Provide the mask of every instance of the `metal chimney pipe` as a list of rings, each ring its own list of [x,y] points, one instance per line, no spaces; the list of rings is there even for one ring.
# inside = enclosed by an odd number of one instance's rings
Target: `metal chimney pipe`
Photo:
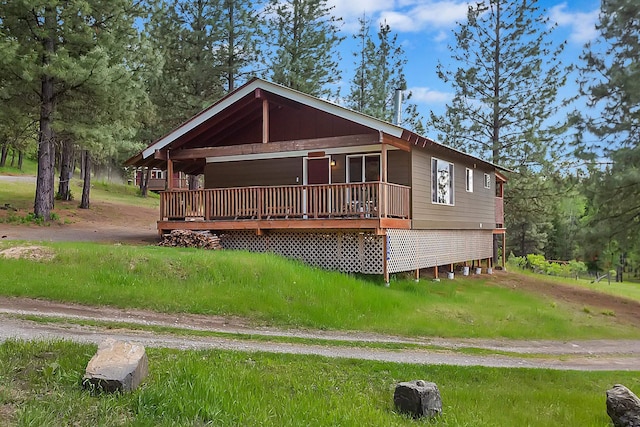
[[[394,107],[393,124],[398,125],[398,126],[402,124],[402,116],[401,118],[402,110],[402,90],[400,89],[396,89],[395,91],[394,102]]]

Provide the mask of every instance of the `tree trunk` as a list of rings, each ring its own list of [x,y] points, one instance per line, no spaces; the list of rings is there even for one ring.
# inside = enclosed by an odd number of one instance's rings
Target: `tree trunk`
[[[19,150],[18,153],[18,169],[22,171],[23,166],[23,162],[24,154],[22,150]]]
[[[8,152],[8,147],[9,145],[7,141],[5,141],[2,145],[2,147],[0,151],[0,167],[4,167],[6,164],[6,160]]]
[[[148,183],[150,178],[151,168],[146,168],[146,170],[141,171],[140,176],[140,192],[142,197],[147,197],[148,191]]]
[[[54,106],[54,78],[46,72],[41,77],[41,93],[38,143],[38,162],[34,208],[34,215],[46,221],[50,220],[54,194],[54,172],[53,168],[54,158],[54,133],[51,125]],[[54,42],[53,35],[56,24],[55,10],[48,5],[45,9],[45,18],[44,22],[45,34],[42,42],[44,50],[41,62],[46,69],[50,62],[50,57],[54,52]]]
[[[12,167],[14,167],[15,163],[15,148],[12,148],[11,153],[12,153],[10,165]]]
[[[90,155],[88,150],[85,150],[83,154],[84,160],[83,188],[81,202],[79,208],[85,209],[89,209],[90,200],[91,170],[91,160]]]
[[[72,167],[73,161],[73,146],[70,140],[65,139],[62,144],[60,163],[60,174],[58,191],[56,197],[59,200],[63,200],[67,201],[72,200],[72,196],[70,188],[70,181],[73,175],[73,171]]]

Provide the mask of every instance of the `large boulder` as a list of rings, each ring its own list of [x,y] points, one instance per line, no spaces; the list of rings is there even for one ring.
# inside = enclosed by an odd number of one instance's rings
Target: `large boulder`
[[[97,352],[88,363],[83,381],[83,387],[109,392],[120,391],[131,391],[138,387],[143,380],[148,374],[148,361],[144,346],[128,342],[119,341],[109,338],[100,344]]]
[[[640,427],[640,400],[633,392],[623,385],[617,384],[611,389],[606,391],[606,399],[607,413],[610,417],[615,427]]]
[[[397,384],[394,394],[394,403],[400,412],[407,413],[416,418],[426,417],[430,418],[441,414],[442,410],[442,403],[440,393],[435,383],[421,380],[416,380]]]

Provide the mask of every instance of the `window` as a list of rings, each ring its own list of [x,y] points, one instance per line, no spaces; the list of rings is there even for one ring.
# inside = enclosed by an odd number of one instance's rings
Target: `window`
[[[466,168],[466,191],[469,192],[473,192],[473,170],[468,168]]]
[[[484,188],[489,189],[491,188],[491,177],[489,174],[485,173],[484,176]]]
[[[381,164],[379,153],[374,155],[361,155],[347,156],[347,175],[349,183],[366,182],[376,182],[380,180]]]
[[[437,204],[454,205],[453,168],[453,164],[436,158],[432,158],[432,202]]]
[[[164,174],[162,170],[154,169],[151,170],[150,178],[153,179],[164,179]]]

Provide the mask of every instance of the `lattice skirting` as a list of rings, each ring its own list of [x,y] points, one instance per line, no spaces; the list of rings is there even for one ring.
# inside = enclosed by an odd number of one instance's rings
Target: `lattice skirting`
[[[373,233],[335,232],[315,232],[305,233],[272,231],[259,236],[251,231],[230,231],[220,236],[221,245],[226,249],[238,249],[256,252],[272,252],[313,265],[328,269],[346,272],[358,272],[368,274],[383,274],[383,264],[384,236],[378,236]]]
[[[358,272],[368,274],[384,274],[384,247],[386,238],[387,250],[387,267],[389,273],[408,271],[453,263],[490,258],[493,252],[493,238],[492,231],[469,230],[401,230],[387,229],[387,236],[378,236],[373,233],[351,232],[313,232],[307,233],[297,232],[273,231],[259,236],[251,231],[229,231],[220,236],[222,246],[226,249],[248,250],[254,252],[272,252],[324,268],[346,272]]]
[[[493,257],[493,234],[491,230],[407,230],[387,229],[387,252],[388,272],[390,273],[406,271],[474,260],[486,259]]]

